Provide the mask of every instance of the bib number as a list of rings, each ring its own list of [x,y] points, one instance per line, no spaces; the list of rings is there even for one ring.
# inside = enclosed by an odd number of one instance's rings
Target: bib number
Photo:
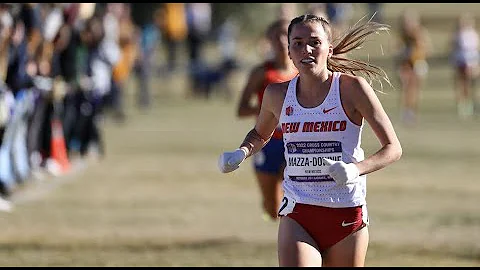
[[[284,196],[282,200],[281,205],[278,212],[278,216],[285,216],[293,212],[296,202],[294,199]]]

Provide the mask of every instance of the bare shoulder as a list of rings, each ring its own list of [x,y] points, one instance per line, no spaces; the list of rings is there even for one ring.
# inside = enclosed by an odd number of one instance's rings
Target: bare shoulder
[[[340,78],[340,87],[342,94],[342,96],[349,97],[354,99],[366,94],[369,92],[373,92],[372,88],[365,78],[358,76],[347,74],[342,73],[342,75]]]
[[[268,85],[265,91],[265,96],[268,96],[269,99],[273,101],[281,101],[283,105],[283,100],[286,94],[288,86],[290,81],[284,81],[286,82],[276,83],[272,83]]]
[[[265,90],[263,102],[262,107],[271,111],[276,115],[278,116],[280,111],[281,111],[288,87],[290,81],[285,81],[285,82],[269,84]]]
[[[366,116],[364,115],[369,112],[374,104],[378,105],[379,103],[378,97],[373,89],[366,79],[360,76],[356,76],[342,73],[342,75],[340,78],[340,92],[342,103],[346,112],[349,117],[357,123],[361,123],[361,118]]]
[[[248,73],[247,82],[243,89],[242,94],[241,102],[246,103],[255,92],[260,91],[260,89],[262,89],[264,82],[265,73],[264,72],[264,64],[262,63],[263,64],[258,64],[251,69],[249,75]]]

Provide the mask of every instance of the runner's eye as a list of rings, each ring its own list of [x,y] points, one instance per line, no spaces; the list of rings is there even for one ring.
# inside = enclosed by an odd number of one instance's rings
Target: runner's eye
[[[293,46],[297,47],[301,46],[302,43],[299,41],[295,41],[291,44],[293,44]]]
[[[317,47],[321,45],[321,42],[317,40],[314,41],[313,40],[310,44],[312,45],[310,46]]]

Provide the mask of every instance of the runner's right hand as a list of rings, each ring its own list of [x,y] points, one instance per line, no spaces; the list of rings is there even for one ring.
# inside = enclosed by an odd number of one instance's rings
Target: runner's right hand
[[[245,160],[246,156],[246,152],[243,148],[239,148],[232,152],[225,152],[220,155],[218,162],[218,166],[221,172],[224,173],[228,173],[233,171],[237,169],[241,163]]]

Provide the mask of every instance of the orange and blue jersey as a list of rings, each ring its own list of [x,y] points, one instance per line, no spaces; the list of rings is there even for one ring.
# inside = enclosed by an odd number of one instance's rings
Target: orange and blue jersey
[[[285,164],[284,153],[284,147],[281,126],[278,126],[275,130],[270,141],[257,153],[253,156],[255,169],[262,172],[276,174],[281,173]],[[267,86],[272,83],[278,83],[290,80],[296,76],[297,72],[293,72],[289,74],[282,74],[274,68],[273,62],[265,62],[264,69],[265,73],[263,87],[257,91],[257,98],[258,104],[262,104],[264,92]]]
[[[274,66],[273,62],[267,61],[264,65],[265,76],[264,77],[264,82],[262,86],[262,88],[257,91],[257,98],[258,104],[261,104],[263,100],[263,96],[266,88],[269,84],[274,83],[278,83],[288,81],[295,77],[296,76],[298,72],[294,72],[286,74],[282,74],[278,72],[279,71],[274,68]],[[274,138],[280,139],[282,138],[281,129],[279,126],[274,132],[273,136],[271,137]]]

